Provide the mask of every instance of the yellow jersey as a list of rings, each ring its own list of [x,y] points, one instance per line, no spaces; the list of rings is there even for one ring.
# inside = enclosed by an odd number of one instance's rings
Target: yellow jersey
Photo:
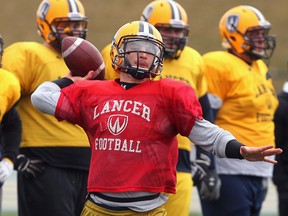
[[[251,66],[241,59],[232,54],[223,51],[206,53],[203,57],[206,67],[206,77],[208,84],[208,93],[215,95],[220,98],[223,103],[218,112],[215,120],[215,124],[229,131],[241,142],[249,146],[255,146],[274,145],[274,129],[273,116],[278,104],[277,96],[270,76],[266,64],[261,60],[254,61]]]
[[[28,154],[39,157],[46,162],[56,166],[60,166],[84,169],[89,170],[90,150],[88,139],[85,133],[81,127],[77,125],[73,125],[65,121],[59,123],[54,116],[41,113],[32,104],[30,98],[31,94],[41,83],[58,79],[66,75],[69,71],[60,53],[45,45],[35,42],[17,42],[7,47],[4,52],[3,59],[3,67],[14,74],[19,80],[21,87],[21,98],[17,106],[17,110],[22,121],[22,139],[20,147],[20,152]]]
[[[0,102],[1,100],[0,107],[0,122],[1,122],[4,115],[7,111],[11,109],[14,105],[20,98],[20,84],[16,77],[11,73],[4,69],[0,68],[0,80],[1,84],[0,93]]]

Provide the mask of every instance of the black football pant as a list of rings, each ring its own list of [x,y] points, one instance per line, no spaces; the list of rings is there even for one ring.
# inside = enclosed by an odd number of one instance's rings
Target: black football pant
[[[32,177],[27,178],[18,171],[18,210],[19,216],[79,216],[85,203],[85,198],[87,194],[87,185],[88,171],[82,171],[82,170],[58,168],[57,167],[47,166],[44,173],[37,177],[36,178]]]

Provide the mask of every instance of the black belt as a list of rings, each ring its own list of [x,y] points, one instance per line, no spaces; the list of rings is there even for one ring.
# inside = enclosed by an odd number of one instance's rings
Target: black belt
[[[94,192],[90,194],[93,194],[98,197],[108,201],[115,202],[124,203],[131,202],[135,202],[151,200],[158,198],[160,195],[160,193],[155,194],[146,196],[138,197],[125,198],[113,197],[108,196],[98,192]]]
[[[95,202],[90,196],[88,196],[88,200],[92,202],[94,204],[103,208],[110,210],[116,211],[120,211],[131,210],[127,207],[114,207],[102,204],[96,203]]]

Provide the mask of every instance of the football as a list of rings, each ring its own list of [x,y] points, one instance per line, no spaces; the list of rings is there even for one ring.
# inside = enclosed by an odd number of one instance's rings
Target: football
[[[71,72],[73,76],[79,76],[83,77],[87,75],[88,72],[92,70],[95,71],[95,76],[92,78],[98,80],[103,80],[105,75],[105,65],[101,54],[97,48],[93,44],[86,40],[78,37],[68,36],[70,37],[65,37],[62,41],[61,48],[62,56],[67,66]],[[101,73],[97,76],[98,71]]]

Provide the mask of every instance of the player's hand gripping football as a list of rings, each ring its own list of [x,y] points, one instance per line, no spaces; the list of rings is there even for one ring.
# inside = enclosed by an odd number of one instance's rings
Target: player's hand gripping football
[[[240,153],[243,157],[245,159],[249,161],[263,161],[275,164],[277,163],[277,161],[266,156],[268,156],[276,155],[282,153],[282,149],[278,148],[274,148],[273,146],[253,147],[243,146],[240,149]]]
[[[93,80],[95,76],[98,76],[100,73],[100,71],[94,71],[92,70],[88,72],[86,76],[83,77],[79,76],[73,76],[71,72],[68,73],[68,75],[67,73],[65,77],[70,79],[74,82],[80,81],[83,80]],[[96,75],[95,74],[96,72]]]
[[[34,177],[34,178],[38,176],[44,172],[45,170],[45,166],[44,162],[40,160],[30,159],[25,156],[26,155],[21,154],[19,155],[18,155],[14,165],[14,169],[21,173],[27,178]]]

